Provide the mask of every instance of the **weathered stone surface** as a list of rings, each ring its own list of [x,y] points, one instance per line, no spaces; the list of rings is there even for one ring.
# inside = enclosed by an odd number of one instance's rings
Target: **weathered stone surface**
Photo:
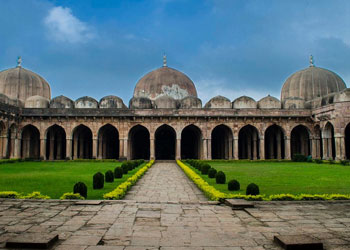
[[[274,241],[283,247],[284,249],[289,250],[323,250],[323,243],[316,239],[312,237],[305,235],[276,235],[278,236],[274,236]]]
[[[231,207],[232,207],[232,209],[238,210],[246,208],[252,208],[254,207],[254,203],[250,201],[247,201],[243,199],[226,199],[225,202],[225,204]]]
[[[31,234],[27,233],[25,234],[19,235],[15,237],[11,238],[6,241],[6,247],[11,248],[33,248],[46,249],[53,245],[54,243],[58,241],[59,238],[57,234]]]
[[[100,200],[83,200],[75,202],[75,205],[99,205],[103,202]]]

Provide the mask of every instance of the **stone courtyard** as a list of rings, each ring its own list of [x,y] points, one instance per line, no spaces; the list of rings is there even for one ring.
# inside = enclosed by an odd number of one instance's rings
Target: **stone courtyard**
[[[5,248],[5,242],[14,236],[25,233],[42,234],[50,233],[59,235],[59,242],[54,245],[54,249],[84,250],[135,249],[191,249],[195,250],[202,249],[209,250],[232,249],[237,250],[282,249],[273,242],[273,235],[287,235],[306,234],[321,240],[324,244],[325,249],[350,249],[350,202],[339,201],[325,202],[255,202],[255,208],[240,210],[233,210],[227,206],[208,201],[194,185],[187,178],[175,163],[156,163],[132,189],[123,201],[88,201],[84,202],[51,200],[46,201],[34,200],[14,200],[4,199],[0,200],[0,248]]]

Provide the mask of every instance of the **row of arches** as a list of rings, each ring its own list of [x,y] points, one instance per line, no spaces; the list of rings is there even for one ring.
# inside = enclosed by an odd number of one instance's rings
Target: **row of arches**
[[[129,159],[150,159],[152,150],[154,147],[154,159],[173,159],[177,158],[186,159],[191,158],[198,159],[203,158],[204,150],[213,159],[233,159],[235,154],[240,159],[284,159],[286,155],[286,136],[284,131],[279,125],[272,125],[266,129],[263,137],[264,143],[260,144],[262,139],[257,128],[251,125],[247,125],[240,129],[235,148],[232,130],[227,125],[218,125],[212,130],[210,143],[204,144],[201,130],[196,125],[189,125],[182,130],[181,138],[177,138],[175,129],[168,125],[164,124],[157,129],[152,140],[148,129],[140,124],[131,128],[128,134],[127,150]],[[44,146],[46,159],[54,160],[65,159],[67,155],[67,147],[71,147],[71,158],[90,158],[94,157],[93,146],[93,137],[91,129],[84,125],[77,126],[73,131],[72,142],[67,146],[66,133],[62,127],[53,124],[47,131],[45,144],[40,143],[40,132],[34,125],[27,125],[22,129],[21,138],[20,157],[25,158],[39,158],[41,154],[40,148]],[[336,148],[334,134],[334,129],[331,123],[327,123],[322,134],[319,125],[315,126],[313,133],[314,140],[311,140],[311,133],[307,127],[299,125],[292,129],[290,136],[290,155],[299,154],[312,155],[312,147],[315,147],[316,157],[328,159],[336,157]],[[98,158],[109,159],[120,159],[120,147],[119,132],[113,125],[107,124],[100,128],[96,144],[96,154]],[[1,138],[7,138],[7,148],[2,140],[0,145],[3,156],[11,156],[14,149],[14,132],[12,127],[7,131],[0,122]],[[350,160],[350,123],[345,130],[345,157]]]

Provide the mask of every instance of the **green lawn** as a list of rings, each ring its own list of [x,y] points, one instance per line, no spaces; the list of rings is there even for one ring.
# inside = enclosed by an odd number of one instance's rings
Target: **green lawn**
[[[75,183],[80,181],[85,183],[88,188],[88,195],[87,199],[103,199],[102,195],[113,190],[122,182],[135,173],[140,167],[137,168],[130,172],[121,179],[115,179],[113,183],[105,183],[104,189],[94,190],[92,187],[92,180],[94,173],[101,171],[104,175],[107,170],[114,171],[114,167],[122,165],[120,162],[76,162],[72,161],[48,162],[23,162],[0,164],[0,191],[15,191],[27,194],[35,191],[39,191],[43,194],[49,196],[53,199],[58,199],[64,193],[73,191],[73,187]]]
[[[253,182],[258,185],[260,189],[260,193],[266,195],[287,193],[294,194],[330,194],[334,193],[345,194],[350,194],[350,166],[345,166],[338,164],[322,164],[298,162],[278,162],[228,161],[207,161],[215,169],[223,171],[226,175],[226,184],[216,184],[215,179],[211,179],[205,175],[201,175],[203,179],[220,191],[227,193],[239,193],[244,194],[248,184]],[[227,182],[232,179],[239,180],[242,190],[234,192],[227,189]],[[201,172],[193,168],[199,175]]]

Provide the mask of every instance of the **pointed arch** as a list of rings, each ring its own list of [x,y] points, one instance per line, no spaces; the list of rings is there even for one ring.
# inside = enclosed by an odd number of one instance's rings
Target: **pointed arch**
[[[109,124],[106,124],[100,128],[98,132],[98,153],[97,151],[98,158],[107,159],[119,159],[119,133],[117,129],[113,125]]]
[[[334,126],[329,122],[328,121],[324,128],[322,133],[323,143],[323,158],[326,159],[335,159],[336,153],[335,145],[334,130]]]
[[[275,124],[268,127],[265,132],[265,159],[284,159],[285,155],[284,144],[284,133],[283,129],[279,126]]]
[[[176,139],[176,131],[171,126],[164,124],[157,128],[155,132],[155,158],[159,160],[173,160],[175,159]]]
[[[30,124],[23,127],[21,135],[21,158],[39,159],[40,157],[40,133],[38,129],[34,126]]]
[[[345,153],[346,159],[350,159],[350,124],[349,122],[345,129]]]
[[[91,129],[86,126],[81,124],[74,128],[73,133],[73,141],[72,145],[73,159],[91,159],[92,157],[92,133]]]
[[[291,149],[290,147],[291,153],[291,155],[292,159],[295,154],[300,154],[306,156],[310,155],[311,153],[310,138],[310,133],[308,129],[308,128],[303,125],[297,125],[292,129],[291,134]]]
[[[233,135],[232,130],[226,125],[222,124],[217,126],[212,130],[211,135],[211,150],[212,156],[211,154],[212,159],[228,159],[232,158],[232,152],[233,148],[232,145]]]
[[[202,135],[202,131],[196,126],[192,124],[187,126],[182,130],[181,135],[181,159],[199,159],[201,158],[201,154],[202,146],[201,148]]]
[[[260,143],[259,133],[256,127],[249,124],[241,128],[239,132],[238,144],[239,158],[240,159],[249,159],[253,160],[260,159],[260,153],[259,151]]]
[[[66,157],[66,133],[64,128],[56,124],[48,128],[46,132],[46,159],[53,160],[58,160],[65,159]]]
[[[129,148],[128,153],[129,151],[129,157],[127,158],[134,159],[143,159],[147,160],[150,159],[150,135],[149,130],[145,127],[141,125],[136,125],[130,129],[129,132],[128,136]]]

